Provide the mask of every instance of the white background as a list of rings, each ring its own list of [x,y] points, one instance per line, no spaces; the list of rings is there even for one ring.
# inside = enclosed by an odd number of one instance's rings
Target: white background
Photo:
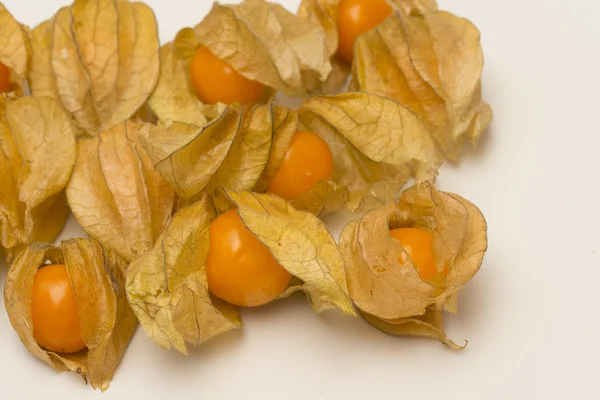
[[[600,201],[599,186],[600,122],[600,3],[590,0],[439,0],[440,6],[475,22],[481,30],[486,59],[484,94],[495,110],[495,119],[477,153],[468,151],[457,166],[447,165],[440,172],[439,187],[465,196],[481,208],[488,219],[490,247],[480,272],[464,291],[460,301],[460,316],[446,318],[449,336],[459,343],[468,338],[469,346],[459,354],[432,340],[404,339],[384,335],[362,321],[332,313],[318,317],[300,296],[255,310],[243,310],[244,329],[215,339],[186,357],[157,348],[139,329],[108,392],[102,397],[70,373],[58,374],[26,352],[0,307],[0,399],[36,397],[46,399],[374,399],[523,399],[600,398],[598,380],[600,349],[598,290],[600,282]],[[148,0],[157,13],[163,43],[171,39],[179,28],[196,24],[210,8],[209,0]],[[21,21],[32,26],[49,17],[65,0],[4,0],[4,4]],[[336,236],[345,220],[340,216],[327,219]],[[83,233],[72,222],[64,237]],[[300,0],[281,0],[291,10],[296,10]],[[0,271],[0,282],[7,273]]]

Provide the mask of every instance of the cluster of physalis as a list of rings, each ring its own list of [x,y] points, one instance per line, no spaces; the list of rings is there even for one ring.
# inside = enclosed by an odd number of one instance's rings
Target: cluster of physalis
[[[187,353],[186,344],[196,345],[241,325],[237,307],[256,307],[301,291],[316,312],[335,308],[351,316],[361,315],[374,326],[390,334],[430,336],[458,349],[442,329],[442,312],[457,312],[457,294],[478,270],[487,246],[485,219],[476,207],[458,195],[437,191],[433,183],[443,159],[455,160],[465,142],[475,142],[491,121],[491,108],[480,99],[483,56],[476,27],[469,21],[437,9],[434,0],[304,0],[296,15],[266,0],[246,0],[237,5],[216,5],[196,27],[182,29],[171,42],[160,46],[155,15],[146,4],[121,0],[76,0],[33,29],[21,25],[0,4],[0,249],[9,269],[4,288],[5,304],[11,323],[30,352],[56,369],[75,371],[97,388],[106,389],[138,323],[157,344]],[[365,213],[360,220],[348,224],[337,244],[319,217],[339,209]],[[90,237],[52,244],[71,212]],[[305,98],[297,110],[279,105],[275,99],[277,93]],[[417,185],[399,194],[411,177]]]

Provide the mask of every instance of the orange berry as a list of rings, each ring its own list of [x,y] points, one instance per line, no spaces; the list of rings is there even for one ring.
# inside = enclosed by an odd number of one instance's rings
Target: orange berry
[[[0,93],[8,92],[12,89],[12,85],[10,81],[10,71],[8,67],[2,63],[0,61]]]
[[[250,307],[264,305],[278,298],[288,286],[292,276],[278,263],[267,247],[263,244],[246,228],[237,211],[233,209],[221,215],[212,221],[209,228],[210,238],[210,246],[206,266],[209,290],[218,297],[234,305]]]
[[[386,0],[342,0],[339,5],[338,14],[338,26],[339,40],[338,55],[348,63],[352,63],[354,52],[354,45],[357,38],[364,33],[372,29],[381,23],[393,13],[393,10]]]
[[[415,266],[422,280],[427,281],[433,280],[438,274],[435,257],[431,249],[433,238],[433,234],[427,230],[415,228],[400,228],[391,230],[391,236],[399,241]],[[402,263],[407,262],[406,255],[404,252],[399,260]],[[442,272],[442,275],[447,275],[449,271],[447,269]]]
[[[265,86],[260,83],[249,79],[243,76],[239,73],[229,64],[225,61],[218,58],[205,46],[201,46],[196,52],[192,61],[191,68],[191,75],[193,84],[197,96],[204,104],[212,104],[223,103],[228,105],[236,102],[244,105],[260,101],[264,94],[265,90]]]
[[[297,131],[293,136],[280,167],[279,168],[269,186],[268,191],[286,200],[291,201],[310,191],[318,182],[330,180],[333,178],[334,164],[332,152],[326,142],[320,137],[314,133],[303,131]]]
[[[73,353],[83,350],[86,346],[81,337],[80,321],[74,292],[65,265],[49,265],[38,270],[34,279],[31,302],[33,329],[33,335],[38,344],[50,351],[60,353]]]

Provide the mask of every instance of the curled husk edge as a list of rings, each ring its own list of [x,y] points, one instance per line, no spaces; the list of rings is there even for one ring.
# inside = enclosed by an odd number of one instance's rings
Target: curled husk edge
[[[460,196],[439,191],[428,181],[404,191],[397,203],[391,203],[377,210],[367,213],[358,221],[352,222],[344,228],[340,238],[340,248],[346,263],[350,295],[368,322],[386,333],[401,335],[422,335],[436,338],[455,349],[461,348],[448,339],[442,327],[442,311],[457,313],[457,295],[478,271],[487,248],[486,221],[478,208]],[[432,249],[439,275],[431,281],[422,280],[409,256],[402,257],[406,262],[399,261],[405,251],[397,240],[391,237],[390,229],[407,227],[425,229],[433,233]]]

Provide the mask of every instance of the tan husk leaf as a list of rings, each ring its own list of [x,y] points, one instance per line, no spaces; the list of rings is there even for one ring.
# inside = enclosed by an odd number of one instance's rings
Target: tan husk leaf
[[[141,130],[140,141],[155,167],[171,185],[185,204],[191,203],[204,193],[214,194],[218,186],[232,191],[251,190],[259,193],[266,190],[282,162],[294,133],[301,129],[315,133],[327,142],[334,155],[334,175],[331,181],[318,183],[313,189],[293,202],[295,207],[319,215],[345,208],[355,211],[375,208],[395,198],[412,173],[418,180],[431,179],[437,174],[438,159],[435,147],[424,124],[412,113],[393,101],[379,96],[363,93],[347,93],[334,96],[319,96],[309,99],[299,111],[273,105],[252,105],[244,107],[239,112],[229,107],[209,123],[201,126],[175,121],[160,121],[157,126],[147,125]]]
[[[438,6],[436,0],[386,0],[394,9],[402,11],[407,14],[411,13],[413,11],[421,12],[422,13],[428,11],[434,11],[438,10]]]
[[[437,172],[438,162],[435,148],[423,124],[411,113],[400,105],[391,100],[367,93],[344,93],[336,96],[317,96],[308,100],[299,111],[301,128],[318,134],[327,142],[334,155],[335,171],[333,180],[338,186],[347,188],[349,196],[343,204],[351,211],[357,211],[374,209],[394,199],[412,174],[419,180],[434,178]]]
[[[415,171],[417,180],[433,179],[438,163],[438,159],[433,141],[431,139],[427,128],[417,116],[400,104],[378,96],[365,93],[355,93],[349,92],[332,97],[322,96],[313,97],[303,105],[303,109],[311,111],[318,115],[337,129],[361,154],[378,163],[385,163],[393,165],[411,165]]]
[[[187,355],[186,343],[197,346],[217,335],[242,326],[236,308],[210,295],[207,287],[206,264],[209,247],[209,226],[214,213],[206,197],[188,207],[180,209],[150,252],[131,263],[128,269],[126,289],[129,301],[142,326],[148,335],[159,345],[168,349],[172,347]]]
[[[10,77],[11,81],[17,84],[21,93],[26,86],[27,73],[28,73],[31,55],[31,47],[27,31],[22,25],[18,23],[1,2],[0,5],[0,60],[10,71],[11,75]]]
[[[266,191],[271,181],[274,177],[282,162],[288,149],[293,136],[297,130],[298,122],[298,113],[294,110],[283,107],[274,106],[272,110],[272,142],[268,159],[261,176],[259,180],[252,190],[259,193]]]
[[[336,56],[339,43],[338,24],[338,10],[341,0],[302,0],[297,13],[299,17],[310,21],[321,26],[326,33],[328,54],[332,65],[332,70],[327,81],[323,82],[316,92],[327,94],[335,94],[341,91],[346,85],[351,72],[351,65]],[[401,10],[408,13],[414,9],[419,11],[432,10],[437,10],[437,5],[435,0],[388,0],[388,3],[397,10]]]
[[[271,146],[273,105],[255,105],[246,107],[240,113],[229,107],[217,118],[202,127],[181,122],[162,121],[156,126],[147,125],[141,132],[140,140],[149,155],[154,166],[171,185],[181,198],[191,198],[199,195],[205,190],[210,191],[219,186],[226,186],[242,190],[253,187],[258,181],[268,161]]]
[[[269,161],[276,119],[274,117],[275,105],[269,105],[260,105],[248,106],[242,109],[240,119],[238,131],[223,161],[212,177],[206,188],[210,193],[220,186],[236,191],[253,188],[259,181]]]
[[[170,119],[176,121],[198,126],[204,126],[209,122],[205,114],[205,107],[196,96],[190,84],[187,70],[187,66],[174,44],[170,42],[161,47],[160,54],[161,60],[160,73],[157,85],[154,91],[147,102],[159,119],[164,120]]]
[[[350,65],[339,59],[336,55],[339,43],[339,36],[337,27],[338,15],[338,7],[340,0],[302,0],[298,12],[298,16],[321,26],[325,32],[327,40],[327,53],[332,67],[332,71],[327,80],[314,90],[315,94],[319,92],[325,94],[334,94],[340,92],[346,85],[351,72]]]
[[[385,321],[376,317],[363,312],[361,314],[368,323],[385,333],[397,336],[419,336],[433,338],[438,340],[449,347],[454,350],[463,350],[467,345],[459,346],[450,339],[448,339],[442,325],[443,311],[429,308],[424,315],[414,317],[404,318],[393,321]]]
[[[260,0],[245,0],[236,5],[222,5],[215,3],[211,11],[193,30],[198,43],[207,47],[218,57],[226,61],[241,74],[245,76],[291,96],[306,95],[327,79],[332,69],[329,59],[330,54],[325,33],[321,26],[308,20],[297,17],[278,4]]]
[[[89,133],[100,132],[132,116],[144,103],[156,85],[159,73],[159,44],[156,20],[152,10],[142,2],[103,0],[94,1],[76,0],[70,7],[61,9],[52,19],[35,28],[32,34],[33,50],[32,70],[29,77],[33,94],[54,95],[73,116],[79,125]]]
[[[4,295],[6,309],[12,325],[29,351],[38,358],[59,371],[69,370],[77,373],[96,389],[106,390],[134,332],[137,322],[133,313],[126,300],[122,272],[125,262],[113,254],[106,253],[100,244],[92,239],[73,239],[62,243],[59,248],[46,244],[34,244],[26,248],[15,261],[7,276]],[[80,318],[82,338],[88,349],[72,354],[59,354],[42,349],[34,339],[31,310],[31,300],[34,278],[38,269],[48,263],[66,265],[77,302],[78,311]]]
[[[67,188],[67,193],[70,206],[78,221],[88,234],[98,240],[108,249],[114,251],[129,262],[143,255],[150,250],[168,222],[171,216],[174,202],[174,193],[168,184],[153,167],[151,162],[138,140],[138,133],[140,126],[132,122],[124,122],[91,138],[80,140],[77,144],[77,157],[72,176]]]
[[[51,97],[59,101],[60,99],[57,89],[51,62],[51,55],[53,35],[52,34],[54,27],[54,20],[61,18],[68,18],[61,15],[69,13],[69,7],[63,7],[57,12],[53,19],[42,22],[31,31],[30,36],[32,50],[31,69],[29,73],[29,84],[32,93],[38,96],[44,96]]]
[[[388,97],[404,105],[427,124],[436,143],[449,159],[456,160],[466,138],[475,144],[492,119],[491,108],[481,100],[481,78],[483,67],[483,55],[480,43],[480,33],[471,22],[442,11],[423,11],[419,13],[414,10],[410,13],[398,12],[374,29],[359,37],[356,43],[352,86],[358,89]]]
[[[289,288],[284,296],[296,291],[303,291],[314,310],[319,313],[332,308],[337,308],[348,315],[356,315],[348,293],[344,262],[335,241],[323,223],[314,215],[308,212],[296,210],[291,204],[276,196],[268,194],[258,194],[247,191],[239,192],[230,191],[225,194],[235,205],[244,224],[271,252],[280,265],[291,274],[302,281],[301,286]]]
[[[354,302],[363,312],[381,320],[395,324],[401,319],[418,317],[426,313],[428,309],[456,311],[456,294],[478,271],[487,247],[486,221],[478,208],[457,195],[438,191],[428,181],[404,191],[397,204],[391,203],[384,207],[366,214],[359,221],[350,223],[342,232],[340,239],[340,248],[346,263],[349,291]],[[402,227],[414,227],[428,230],[433,233],[432,251],[436,259],[437,268],[440,272],[447,268],[449,272],[447,277],[440,273],[436,279],[429,281],[422,280],[412,262],[398,241],[391,237],[389,230]],[[404,264],[398,260],[402,257],[407,260]]]
[[[16,100],[8,100],[6,104],[5,119],[0,121],[0,184],[2,188],[0,192],[0,245],[7,250],[9,260],[23,247],[35,240],[51,241],[62,230],[68,214],[68,208],[63,193],[75,161],[75,129],[70,117],[55,100],[45,97],[23,97]]]

